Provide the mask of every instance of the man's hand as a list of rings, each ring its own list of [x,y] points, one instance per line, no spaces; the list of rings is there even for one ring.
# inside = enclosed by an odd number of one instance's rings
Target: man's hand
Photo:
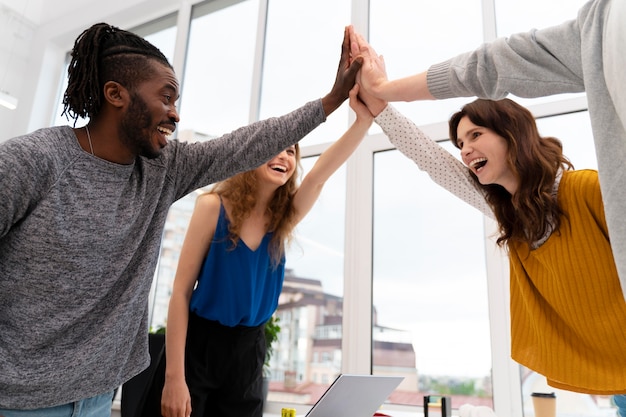
[[[327,117],[334,111],[349,97],[349,93],[355,83],[357,74],[362,65],[363,59],[360,57],[355,57],[351,56],[350,38],[350,27],[346,27],[344,31],[344,36],[342,46],[341,57],[335,82],[329,94],[322,98],[322,104]]]

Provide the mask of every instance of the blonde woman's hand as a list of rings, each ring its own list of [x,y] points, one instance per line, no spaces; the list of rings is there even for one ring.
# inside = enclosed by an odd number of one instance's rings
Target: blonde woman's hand
[[[351,90],[349,94],[349,104],[352,109],[356,114],[358,121],[362,121],[370,125],[373,121],[374,116],[363,101],[359,97],[360,86],[357,83]]]
[[[168,380],[166,379],[162,393],[161,408],[162,417],[189,417],[191,414],[191,400],[188,387],[184,379]]]

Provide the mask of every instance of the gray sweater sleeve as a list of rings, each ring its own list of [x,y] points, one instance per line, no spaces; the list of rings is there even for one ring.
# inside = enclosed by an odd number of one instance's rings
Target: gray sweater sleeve
[[[427,74],[428,90],[438,99],[475,96],[483,98],[500,99],[511,93],[521,97],[538,97],[562,93],[575,93],[584,91],[583,68],[581,57],[581,30],[584,30],[590,2],[580,10],[578,20],[571,20],[558,25],[544,29],[515,34],[507,38],[499,38],[490,43],[484,44],[474,51],[465,53],[430,67]]]
[[[172,160],[176,164],[171,171],[171,179],[178,183],[179,198],[194,190],[212,183],[226,179],[238,173],[253,169],[269,160],[283,150],[299,141],[327,119],[320,99],[310,102],[299,108],[282,116],[265,119],[237,129],[220,137],[205,142],[189,143],[177,143],[167,151],[176,153]]]

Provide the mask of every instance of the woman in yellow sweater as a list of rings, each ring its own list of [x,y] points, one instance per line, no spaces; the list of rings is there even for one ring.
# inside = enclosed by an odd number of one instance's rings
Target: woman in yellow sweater
[[[595,394],[615,394],[617,405],[624,403],[626,390],[626,307],[612,254],[596,170],[575,170],[563,154],[560,140],[539,135],[534,118],[528,110],[509,99],[497,101],[479,99],[466,105],[451,117],[449,123],[450,139],[460,149],[462,162],[429,138],[414,124],[391,106],[370,96],[361,84],[360,95],[376,117],[375,121],[400,151],[411,159],[437,183],[498,222],[499,230],[497,243],[509,250],[510,270],[512,356],[514,360],[545,376],[551,386],[577,392]],[[379,58],[366,57],[359,77],[384,74],[384,65]],[[626,409],[619,408],[622,415],[626,417]]]

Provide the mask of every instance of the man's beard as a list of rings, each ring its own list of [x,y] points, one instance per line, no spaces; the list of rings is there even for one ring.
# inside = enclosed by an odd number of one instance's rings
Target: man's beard
[[[129,107],[122,119],[119,133],[122,143],[128,147],[135,155],[143,156],[150,159],[154,159],[160,155],[160,149],[154,149],[151,138],[155,128],[152,128],[152,119],[147,104],[140,96],[135,93],[131,93],[131,98]]]

